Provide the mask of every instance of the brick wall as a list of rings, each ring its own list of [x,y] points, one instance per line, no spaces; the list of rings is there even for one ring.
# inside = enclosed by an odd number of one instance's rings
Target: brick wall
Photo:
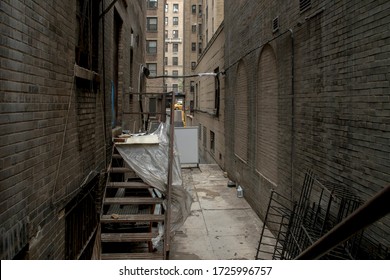
[[[78,39],[76,10],[76,1],[53,1],[49,3],[38,1],[0,1],[3,18],[0,52],[1,59],[0,104],[1,108],[0,119],[0,225],[1,238],[0,253],[2,259],[11,259],[22,254],[24,258],[39,259],[63,259],[65,252],[65,225],[63,208],[79,192],[84,180],[88,180],[88,175],[94,172],[100,172],[106,165],[105,156],[109,156],[111,133],[111,101],[109,91],[112,78],[112,41],[113,9],[105,15],[106,91],[103,90],[102,59],[102,41],[100,36],[96,52],[99,56],[97,70],[101,83],[74,77],[75,49]],[[133,1],[125,6],[123,1],[118,1],[114,8],[124,17],[125,32],[129,31],[130,25],[140,37],[139,46],[135,51],[135,63],[143,60],[144,51],[143,38],[144,22],[130,15],[137,14],[140,18],[145,11],[145,3]],[[121,88],[129,85],[129,49],[127,39],[123,41],[124,48],[121,55]],[[107,114],[104,119],[104,102]],[[106,8],[111,1],[104,1]],[[124,95],[124,89],[119,94]]]
[[[390,115],[389,42],[390,5],[389,1],[311,1],[311,8],[300,12],[299,1],[264,1],[225,1],[225,28],[226,42],[225,47],[226,89],[226,112],[234,112],[235,88],[238,64],[243,65],[248,76],[248,85],[246,91],[248,103],[248,162],[242,162],[234,155],[234,114],[226,114],[225,124],[226,148],[226,167],[229,174],[242,182],[247,199],[260,215],[264,215],[270,192],[272,188],[293,199],[299,195],[305,168],[311,168],[322,179],[332,183],[346,186],[363,200],[367,200],[390,182],[390,160],[389,156],[390,142]],[[271,159],[277,165],[273,181],[256,169],[262,154],[256,156],[263,130],[259,132],[255,121],[260,113],[257,107],[259,98],[265,98],[266,104],[275,93],[277,108],[274,136],[266,139],[271,147],[277,147],[276,158]],[[265,97],[261,97],[261,53],[269,47],[275,54],[278,83],[277,87]],[[379,226],[372,235],[385,244],[389,244],[389,218],[379,221]],[[273,33],[273,20],[278,16],[280,29]],[[292,39],[294,50],[292,54]]]
[[[201,124],[205,131],[202,135],[201,141],[199,141],[199,152],[204,162],[211,163],[217,162],[224,169],[225,140],[224,135],[224,128],[223,124],[225,118],[224,101],[225,79],[223,75],[219,75],[220,83],[220,102],[219,115],[216,117],[215,82],[215,76],[205,76],[194,79],[194,82],[198,83],[198,93],[199,97],[197,107],[194,114],[194,119],[192,125],[196,126]],[[198,64],[195,70],[196,73],[213,73],[218,67],[221,72],[224,68],[224,36],[223,25],[221,25],[214,37],[211,39],[209,44],[198,61]],[[210,144],[210,131],[214,132],[215,147],[212,151]],[[206,145],[203,145],[204,141]]]

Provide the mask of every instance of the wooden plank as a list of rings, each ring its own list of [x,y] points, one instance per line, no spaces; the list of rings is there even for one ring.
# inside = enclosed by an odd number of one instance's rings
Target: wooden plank
[[[108,182],[107,185],[108,188],[122,188],[139,189],[147,189],[153,187],[143,182]]]
[[[112,158],[117,159],[122,159],[122,156],[119,154],[114,154],[113,153]]]
[[[101,236],[101,241],[104,242],[134,242],[151,241],[151,239],[157,236],[157,233],[147,232],[143,233],[102,233]]]
[[[75,66],[74,64],[74,75],[77,77],[84,79],[98,82],[100,81],[100,77],[98,73],[85,68],[81,67],[76,64]]]
[[[136,222],[153,222],[164,221],[165,218],[164,215],[143,214],[142,214],[138,214],[133,215],[103,215],[101,218],[101,223],[117,223]]]
[[[122,205],[133,204],[158,204],[163,202],[163,199],[159,198],[147,197],[107,197],[104,199],[104,203],[105,205],[112,204],[118,204]]]
[[[150,260],[160,260],[164,259],[162,253],[154,252],[152,253],[110,253],[102,254],[101,257],[102,260],[124,260],[131,259]]]
[[[131,169],[126,167],[111,167],[109,170],[109,172],[114,173],[126,173],[135,172]]]

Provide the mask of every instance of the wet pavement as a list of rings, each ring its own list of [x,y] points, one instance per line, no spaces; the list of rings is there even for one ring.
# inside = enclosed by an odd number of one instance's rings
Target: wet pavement
[[[200,164],[198,168],[186,168],[182,169],[183,184],[190,192],[193,198],[192,210],[190,215],[182,227],[174,233],[171,243],[170,259],[177,260],[207,260],[254,259],[255,257],[262,226],[262,222],[246,201],[245,198],[238,198],[236,188],[227,186],[228,180],[218,165],[214,164]]]

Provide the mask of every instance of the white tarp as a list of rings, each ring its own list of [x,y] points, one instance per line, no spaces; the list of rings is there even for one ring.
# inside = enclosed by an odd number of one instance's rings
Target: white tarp
[[[150,134],[158,136],[159,144],[141,144],[143,140],[135,141],[137,144],[129,144],[121,143],[115,146],[118,151],[126,162],[137,174],[144,182],[156,188],[165,196],[167,183],[169,146],[169,124],[165,123],[161,123],[156,131]],[[183,224],[190,213],[191,209],[192,199],[190,193],[186,190],[182,184],[181,169],[180,161],[176,145],[174,142],[174,157],[172,171],[171,209],[171,231],[177,230]],[[134,137],[144,137],[142,136],[131,136]]]

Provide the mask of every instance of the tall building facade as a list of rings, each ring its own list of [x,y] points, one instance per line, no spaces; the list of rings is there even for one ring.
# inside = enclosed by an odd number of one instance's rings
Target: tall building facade
[[[184,53],[183,61],[184,67],[184,72],[186,76],[194,75],[196,71],[197,60],[202,51],[202,24],[203,20],[202,13],[202,0],[192,0],[188,1],[185,1],[184,14]],[[185,105],[186,114],[190,117],[187,119],[187,123],[191,126],[194,109],[194,102],[195,82],[194,78],[184,78]]]
[[[315,0],[295,1],[280,1],[225,1],[225,112],[226,170],[231,178],[243,187],[246,198],[261,217],[264,217],[271,190],[275,190],[292,200],[298,200],[302,187],[305,170],[310,169],[327,184],[338,186],[366,201],[390,183],[390,128],[389,124],[390,86],[389,78],[390,66],[388,55],[390,43],[389,38],[390,10],[389,1],[319,1]],[[390,219],[386,216],[366,232],[377,243],[389,248]]]
[[[97,1],[89,0],[40,2],[40,1],[0,1],[2,17],[1,40],[0,99],[0,155],[0,259],[90,259],[98,223],[100,186],[111,155],[111,143],[112,135],[125,129],[137,118],[128,112],[138,110],[138,104],[129,99],[129,88],[141,88],[145,86],[139,75],[138,65],[145,63],[145,22],[146,4],[145,0],[129,1],[123,0],[114,2],[110,0]]]
[[[186,79],[186,88],[190,87],[186,95],[186,103],[187,123],[193,126],[198,126],[199,130],[199,153],[202,162],[213,163],[217,163],[224,169],[225,151],[224,120],[225,111],[224,108],[224,88],[225,82],[223,72],[225,62],[224,57],[224,44],[225,40],[223,22],[224,10],[223,1],[217,0],[204,1],[189,1],[186,8],[186,23],[185,27],[187,33],[185,55],[187,73],[191,75],[196,75]],[[205,76],[201,73],[207,73]]]
[[[165,71],[164,59],[165,55],[165,21],[165,0],[147,0],[146,21],[146,67],[149,69],[151,77],[164,75]],[[164,78],[159,78],[157,79],[147,79],[145,93],[162,93],[166,91]],[[160,94],[153,95],[151,94],[146,96],[144,96],[149,112],[160,112],[162,108],[161,107],[166,105],[160,102],[162,99]],[[162,117],[158,115],[157,117]]]
[[[165,29],[164,33],[165,43],[165,54],[164,58],[165,72],[165,86],[167,91],[182,95],[183,93],[183,79],[182,77],[184,73],[183,68],[183,57],[184,47],[183,48],[184,39],[184,0],[165,0],[165,16],[164,21]]]

